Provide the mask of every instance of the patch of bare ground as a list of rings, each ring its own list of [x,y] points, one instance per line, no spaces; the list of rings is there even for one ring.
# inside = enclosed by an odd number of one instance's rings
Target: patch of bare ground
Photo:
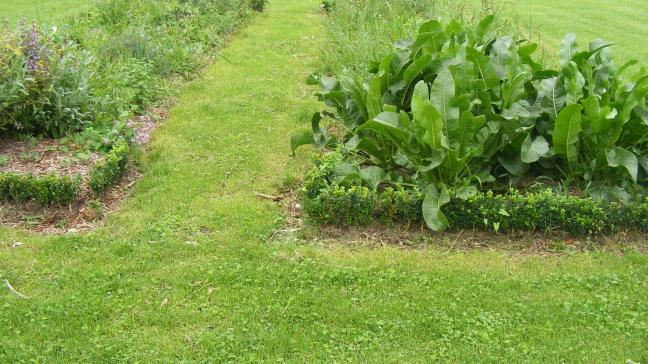
[[[51,174],[55,174],[59,176],[67,176],[73,178],[80,175],[84,181],[92,168],[101,157],[101,153],[86,153],[82,159],[74,154],[78,151],[68,148],[64,148],[60,145],[58,140],[50,139],[34,140],[30,141],[4,140],[0,140],[0,156],[3,156],[4,163],[0,167],[0,173],[31,174],[35,176],[42,176]]]
[[[476,230],[468,230],[441,232],[433,232],[422,223],[408,226],[393,224],[375,223],[369,226],[353,227],[345,227],[329,225],[319,225],[309,222],[302,209],[298,194],[293,191],[288,191],[276,196],[261,195],[260,197],[271,199],[283,207],[286,224],[273,232],[271,239],[276,240],[285,239],[290,236],[302,242],[323,246],[332,246],[341,245],[353,248],[362,247],[377,248],[387,246],[422,251],[430,249],[441,251],[497,250],[513,254],[544,256],[550,256],[589,251],[604,251],[621,254],[628,249],[648,254],[648,235],[637,232],[621,232],[609,235],[587,237],[583,236],[578,237],[556,232],[541,233],[537,232],[516,232],[498,233]]]

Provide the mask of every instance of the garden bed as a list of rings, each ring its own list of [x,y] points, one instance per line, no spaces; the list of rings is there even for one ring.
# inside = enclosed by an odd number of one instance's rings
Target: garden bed
[[[406,208],[393,205],[389,215],[379,208],[372,211],[371,216],[358,223],[358,217],[364,209],[341,206],[340,202],[348,199],[342,196],[336,202],[322,196],[323,188],[313,194],[316,198],[309,198],[309,187],[313,186],[312,180],[306,180],[283,187],[278,195],[257,195],[257,197],[274,201],[283,208],[286,223],[283,227],[274,231],[271,238],[277,240],[294,240],[322,246],[333,246],[381,248],[386,246],[419,251],[434,249],[446,251],[497,250],[513,253],[546,256],[588,251],[606,251],[614,253],[623,253],[627,249],[636,250],[648,255],[648,240],[644,231],[645,227],[622,228],[604,229],[595,234],[574,234],[558,228],[546,230],[503,229],[494,232],[493,225],[477,224],[471,226],[467,223],[443,232],[436,232],[429,229],[424,222],[420,213],[421,200]],[[408,212],[412,219],[394,218],[399,214],[404,218]],[[355,219],[356,223],[349,223],[348,219]]]
[[[122,144],[122,151],[115,155],[115,149],[105,152],[90,152],[63,139],[31,138],[22,141],[16,140],[3,140],[0,150],[0,225],[29,228],[40,232],[59,233],[71,230],[82,231],[92,229],[100,219],[117,209],[121,201],[126,198],[141,175],[136,164],[132,163],[134,150],[145,150],[154,130],[167,116],[167,106],[161,105],[149,110],[146,114],[135,116],[126,123],[130,134],[131,143]],[[18,183],[25,184],[24,180],[47,185],[54,183],[69,182],[74,190],[68,199],[60,201],[39,201],[35,192],[25,191],[22,200],[10,196],[17,193]],[[22,182],[10,182],[14,186],[9,189],[8,177]],[[106,162],[112,158],[116,162],[111,165]]]
[[[207,1],[193,4],[179,4],[175,2],[146,0],[136,4],[126,0],[98,2],[89,11],[53,28],[20,20],[16,29],[10,29],[8,24],[0,30],[0,163],[0,225],[33,226],[42,231],[86,228],[112,208],[120,198],[126,195],[139,174],[129,162],[134,152],[149,142],[152,131],[166,115],[167,102],[179,86],[192,78],[216,57],[218,49],[231,33],[254,11],[263,10],[264,0]]]
[[[123,176],[118,183],[109,188],[99,196],[94,195],[89,189],[81,190],[74,200],[66,204],[43,205],[34,200],[23,203],[19,203],[3,201],[0,205],[0,225],[4,227],[16,227],[29,229],[42,233],[50,233],[57,234],[75,231],[86,231],[94,229],[103,218],[119,208],[123,200],[129,196],[140,175],[137,167],[131,165],[125,171]]]
[[[72,229],[87,229],[98,218],[103,217],[134,183],[138,174],[133,168],[127,168],[131,147],[126,143],[121,143],[105,153],[92,152],[70,149],[58,140],[44,139],[24,142],[8,141],[3,144],[0,154],[4,164],[0,167],[0,224],[35,228],[40,231],[58,231]],[[128,178],[122,179],[126,174]]]
[[[29,141],[7,140],[2,140],[0,146],[0,173],[32,174],[35,176],[45,176],[53,173],[59,176],[67,176],[73,178],[78,175],[83,177],[87,177],[91,169],[101,157],[101,153],[95,152],[88,152],[79,157],[78,152],[62,146],[59,140],[51,139],[44,139],[38,140],[34,139]]]
[[[499,232],[527,231],[548,234],[558,231],[581,237],[629,231],[646,232],[648,212],[648,76],[635,60],[616,66],[610,48],[612,44],[596,38],[583,48],[572,33],[565,36],[560,46],[559,68],[555,69],[533,55],[539,46],[517,34],[499,35],[496,16],[488,14],[477,25],[457,20],[423,22],[411,38],[395,41],[391,51],[366,64],[366,73],[351,67],[333,75],[314,73],[307,82],[320,87],[316,95],[327,107],[313,116],[310,129],[295,133],[290,140],[293,153],[300,145],[311,144],[329,153],[317,160],[305,179],[303,207],[308,216],[320,223],[348,226],[369,225],[376,222],[425,225],[435,231],[466,229]]]

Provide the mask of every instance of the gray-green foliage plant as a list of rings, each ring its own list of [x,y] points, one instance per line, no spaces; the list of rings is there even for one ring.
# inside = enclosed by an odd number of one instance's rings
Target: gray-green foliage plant
[[[98,109],[91,85],[91,81],[94,75],[91,65],[93,58],[89,53],[70,41],[62,40],[55,31],[44,30],[35,24],[29,27],[22,22],[17,31],[10,31],[6,26],[0,30],[0,135],[6,133],[41,134],[54,137],[59,137],[69,132],[78,131],[91,124],[97,116]]]
[[[337,145],[345,154],[344,168],[337,168],[339,184],[363,183],[375,189],[382,182],[403,182],[429,186],[423,212],[430,227],[438,231],[447,227],[447,220],[438,207],[448,200],[444,189],[449,186],[460,191],[458,195],[465,198],[495,183],[516,184],[523,178],[548,177],[561,181],[570,187],[584,189],[600,196],[620,196],[645,184],[648,170],[648,111],[646,107],[648,77],[644,71],[630,72],[631,62],[618,67],[612,61],[608,44],[598,39],[580,50],[573,34],[566,35],[560,49],[560,69],[547,69],[532,56],[538,45],[509,36],[496,36],[489,31],[495,17],[489,16],[473,27],[466,27],[456,20],[443,24],[435,19],[424,23],[415,38],[396,42],[392,52],[369,67],[370,75],[364,78],[347,71],[335,77],[313,75],[309,81],[320,85],[318,97],[335,112],[323,114],[339,121],[345,131],[339,141],[320,126],[321,116],[313,117],[312,131],[304,131],[292,138],[293,149],[308,142],[321,146]],[[378,184],[357,172],[375,167],[372,176],[382,176]]]

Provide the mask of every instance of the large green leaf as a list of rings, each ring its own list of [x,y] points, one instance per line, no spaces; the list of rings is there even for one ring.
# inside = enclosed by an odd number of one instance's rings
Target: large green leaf
[[[624,149],[619,147],[617,147],[606,150],[606,158],[609,166],[614,168],[622,166],[626,169],[635,183],[637,182],[638,168],[639,163],[637,158],[635,154],[630,151]]]
[[[554,118],[557,118],[560,111],[565,104],[566,98],[566,91],[563,84],[558,77],[541,80],[538,90],[538,103],[542,111],[548,114]]]
[[[583,96],[583,88],[586,82],[585,79],[576,66],[573,62],[568,66],[569,72],[569,76],[564,79],[566,92],[566,98],[565,100],[567,105],[576,104]]]
[[[457,149],[460,157],[465,157],[470,151],[477,150],[481,150],[482,146],[477,140],[476,137],[477,132],[485,125],[486,119],[483,115],[476,117],[469,110],[465,110],[461,115],[458,122],[455,127],[448,127],[449,134],[448,136],[451,147]]]
[[[490,89],[498,87],[500,81],[492,64],[490,58],[481,52],[471,47],[466,47],[466,51],[467,59],[471,61],[475,66],[477,72],[480,78],[479,82],[482,89]]]
[[[362,179],[372,190],[376,190],[380,183],[384,181],[385,177],[385,172],[382,168],[375,166],[371,166],[360,169],[360,175]]]
[[[591,42],[590,45],[589,50],[576,53],[577,54],[572,54],[572,59],[575,64],[580,64],[595,55],[602,50],[614,45],[614,43],[607,43],[600,40],[599,41]],[[624,68],[620,68],[619,71],[621,72]]]
[[[376,144],[376,140],[371,136],[365,136],[355,135],[344,144],[344,147],[350,150],[361,151],[366,153],[370,156],[375,158],[378,160],[383,162],[387,160],[391,157],[386,151],[382,149]]]
[[[418,166],[419,172],[427,172],[433,170],[438,167],[442,164],[447,155],[446,151],[443,149],[432,149],[429,156],[428,156],[421,161],[424,164]]]
[[[428,53],[421,56],[413,61],[405,70],[403,76],[403,80],[405,85],[405,89],[408,89],[410,84],[420,75],[423,70],[429,66],[432,61],[432,54]]]
[[[331,141],[331,136],[319,125],[322,119],[322,115],[318,112],[313,115],[311,119],[311,123],[313,139],[313,142],[316,147],[321,148],[327,146]]]
[[[527,163],[531,163],[535,162],[545,155],[549,152],[549,144],[543,136],[539,136],[533,139],[529,133],[525,139],[522,145],[521,150],[521,158],[522,162]]]
[[[561,42],[560,50],[559,53],[560,65],[565,71],[569,66],[573,58],[578,52],[578,47],[576,41],[576,36],[574,33],[570,33],[565,36]]]
[[[450,197],[447,189],[444,185],[439,191],[434,185],[428,185],[422,206],[423,216],[427,226],[434,231],[441,231],[447,229],[449,225],[447,218],[441,210],[441,207],[450,202]]]
[[[373,119],[368,121],[358,128],[356,131],[371,130],[390,139],[394,143],[401,148],[406,148],[408,139],[408,135],[406,131],[399,129],[399,122],[400,116],[398,113],[390,112],[383,112]]]
[[[542,65],[536,61],[532,59],[532,55],[537,49],[539,44],[533,43],[528,44],[519,46],[518,50],[518,54],[522,62],[528,65],[535,71],[539,71],[542,69]]]
[[[444,128],[444,121],[442,116],[430,102],[426,100],[418,102],[416,108],[413,108],[414,122],[420,126],[425,130],[425,134],[420,138],[433,149],[439,149],[447,145],[446,139],[443,132]]]
[[[416,54],[420,49],[427,53],[436,53],[442,48],[445,42],[445,32],[441,24],[436,20],[429,20],[420,26],[418,35],[414,45],[414,50]]]
[[[382,97],[381,82],[380,78],[376,78],[372,79],[368,90],[366,100],[367,112],[367,116],[370,120],[382,112],[382,103],[381,105]]]
[[[430,90],[430,101],[435,108],[441,115],[445,125],[458,119],[459,117],[459,109],[453,106],[453,101],[455,94],[455,86],[453,76],[448,68],[444,68],[438,73]]]
[[[421,80],[415,86],[412,96],[412,109],[417,108],[419,104],[423,101],[429,101],[430,93],[428,85],[425,81]]]
[[[495,20],[495,17],[492,13],[481,20],[476,28],[471,40],[471,45],[475,46],[482,42],[484,37]]]
[[[555,153],[566,158],[570,166],[578,161],[578,152],[579,135],[581,131],[581,112],[583,108],[580,104],[577,104],[566,106],[559,114],[555,126],[553,136],[553,146]]]
[[[314,142],[313,134],[311,130],[302,130],[294,133],[291,137],[291,153],[294,157],[296,151],[300,146],[313,144]]]
[[[520,72],[512,78],[505,82],[502,88],[502,109],[506,109],[510,108],[513,104],[521,100],[524,94],[524,85],[526,81],[527,76],[526,72]]]
[[[335,167],[334,172],[338,184],[348,186],[354,185],[358,185],[362,183],[362,179],[360,175],[360,171],[359,167],[355,164],[349,163],[341,163]]]
[[[520,177],[529,170],[529,165],[522,162],[518,155],[502,155],[497,158],[501,165],[506,169],[508,173],[515,177]]]

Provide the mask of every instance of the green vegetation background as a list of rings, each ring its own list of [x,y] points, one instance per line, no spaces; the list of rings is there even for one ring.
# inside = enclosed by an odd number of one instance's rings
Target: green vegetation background
[[[298,125],[304,125],[317,106],[303,80],[319,63],[319,41],[323,36],[317,0],[272,0],[268,9],[235,37],[219,61],[186,88],[165,124],[158,130],[144,164],[145,174],[131,199],[99,229],[88,235],[71,233],[56,238],[5,228],[0,229],[0,274],[31,299],[19,301],[3,288],[0,292],[0,362],[102,362],[203,361],[207,358],[219,362],[304,361],[396,362],[465,361],[498,362],[599,362],[648,361],[648,257],[631,251],[625,254],[591,253],[538,256],[492,251],[450,252],[439,250],[406,250],[393,247],[370,248],[297,244],[292,239],[269,240],[272,230],[283,225],[280,207],[254,198],[254,192],[274,192],[282,182],[283,170],[302,170],[305,160],[291,161],[285,137]],[[641,7],[641,1],[626,1]]]

